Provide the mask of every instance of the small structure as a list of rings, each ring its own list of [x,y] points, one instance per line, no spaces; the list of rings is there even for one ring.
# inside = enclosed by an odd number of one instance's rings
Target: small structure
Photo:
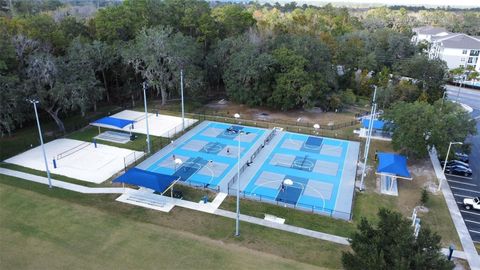
[[[104,117],[102,118],[97,120],[91,123],[90,124],[90,125],[95,126],[97,126],[99,130],[99,135],[100,133],[100,129],[101,127],[113,129],[121,129],[128,125],[135,123],[135,121],[131,120],[123,119],[112,117]]]
[[[388,131],[387,127],[391,123],[383,120],[375,119],[373,121],[373,125],[372,130],[371,139],[389,141],[391,141],[392,137],[392,132]],[[362,126],[360,129],[359,133],[359,137],[364,138],[368,137],[368,130],[370,122],[370,119],[366,118],[362,118]]]
[[[379,161],[376,174],[381,176],[381,193],[389,195],[398,196],[398,192],[397,181],[398,178],[408,180],[412,180],[410,173],[408,170],[406,157],[393,153],[377,153],[377,157]]]
[[[174,185],[180,178],[176,176],[157,173],[136,168],[132,168],[124,174],[112,181],[115,183],[121,183],[133,185],[146,188],[151,189],[163,195],[166,191],[170,189],[171,193],[171,197],[173,197],[173,192],[172,188]]]

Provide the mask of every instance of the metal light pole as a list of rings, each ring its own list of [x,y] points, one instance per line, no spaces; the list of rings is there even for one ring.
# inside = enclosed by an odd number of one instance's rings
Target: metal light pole
[[[41,128],[38,115],[36,104],[40,103],[39,102],[38,100],[26,100],[29,102],[33,104],[34,108],[37,125],[42,149],[45,166],[47,175],[49,188],[52,188],[51,178],[47,160],[45,150],[42,134]]]
[[[184,93],[183,76],[183,69],[180,70],[181,86],[181,103],[182,121],[182,130],[183,132],[185,128],[185,124],[184,107]]]
[[[374,92],[372,106],[368,129],[367,133],[367,137],[364,152],[364,161],[360,185],[360,190],[364,190],[364,180],[366,172],[366,166],[368,159],[368,155],[371,137],[371,135],[373,127],[373,122],[375,118],[374,116],[376,113],[376,106],[377,108],[376,100],[376,96],[377,88],[378,87],[374,86]]]
[[[241,143],[240,145],[241,136],[242,132],[239,132],[238,143],[238,150],[237,157],[238,161],[237,166],[237,189],[236,194],[237,198],[236,205],[236,227],[235,236],[239,237],[240,233],[239,229],[240,223],[240,149]],[[237,120],[241,117],[240,116],[237,112],[234,116]]]
[[[444,174],[445,172],[446,166],[448,161],[449,153],[451,149],[451,146],[454,145],[463,145],[463,143],[461,142],[450,142],[449,145],[447,152],[447,155],[445,159],[443,168],[442,170]],[[440,178],[439,182],[439,186],[437,190],[438,191],[440,191],[442,183],[442,178]]]
[[[148,86],[147,82],[145,80],[143,83],[144,105],[145,109],[146,131],[147,129],[147,153],[150,154],[151,152],[150,142],[149,129],[148,120],[147,103],[146,94],[146,90]]]

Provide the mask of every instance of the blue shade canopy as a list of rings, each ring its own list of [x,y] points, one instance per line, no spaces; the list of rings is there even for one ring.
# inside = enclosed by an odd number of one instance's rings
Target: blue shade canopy
[[[377,168],[377,173],[383,173],[396,175],[401,177],[410,178],[411,176],[408,170],[406,157],[393,153],[377,153],[379,164]]]
[[[385,122],[381,120],[375,119],[373,122],[373,129],[382,130],[384,128],[385,124]],[[369,128],[370,119],[364,119],[366,118],[362,119],[362,127],[367,128]]]
[[[112,182],[117,183],[124,183],[138,186],[152,189],[158,192],[163,193],[172,183],[179,178],[176,176],[162,174],[149,171],[142,170],[137,168],[132,168],[122,175],[117,178]]]
[[[102,118],[97,120],[90,124],[93,124],[91,125],[103,126],[107,126],[119,128],[122,128],[126,126],[135,122],[136,121],[110,117],[104,117]]]

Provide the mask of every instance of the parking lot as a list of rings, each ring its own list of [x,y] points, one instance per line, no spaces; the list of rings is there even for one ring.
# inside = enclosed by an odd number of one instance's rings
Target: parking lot
[[[480,210],[466,210],[463,204],[463,199],[467,197],[480,197],[480,136],[479,134],[466,140],[472,144],[472,150],[469,156],[470,163],[469,164],[473,172],[472,177],[465,177],[446,174],[448,182],[457,202],[461,213],[472,238],[475,243],[480,243]],[[480,121],[477,120],[477,130],[480,130]]]

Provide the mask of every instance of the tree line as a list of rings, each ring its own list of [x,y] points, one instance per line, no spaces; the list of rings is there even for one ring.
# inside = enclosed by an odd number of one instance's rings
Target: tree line
[[[421,50],[410,43],[410,25],[400,27],[396,24],[388,24],[384,27],[372,27],[367,18],[373,16],[369,10],[365,18],[353,15],[345,8],[286,5],[289,11],[270,6],[225,4],[211,5],[206,1],[183,0],[130,0],[100,9],[84,9],[44,0],[44,6],[36,6],[36,12],[20,12],[19,3],[16,12],[5,11],[0,20],[0,108],[0,134],[9,134],[31,118],[31,110],[24,98],[38,98],[42,109],[56,122],[60,130],[64,130],[62,118],[67,114],[94,110],[99,102],[115,103],[129,101],[133,103],[140,97],[141,83],[146,80],[151,87],[150,96],[161,100],[163,104],[179,95],[180,70],[184,70],[187,96],[190,100],[201,102],[222,96],[241,103],[266,106],[283,110],[317,106],[326,111],[337,110],[354,103],[358,97],[372,95],[372,83],[381,86],[381,106],[388,109],[396,100],[411,101],[422,100],[432,103],[442,96],[447,72],[444,63],[418,54]]]

